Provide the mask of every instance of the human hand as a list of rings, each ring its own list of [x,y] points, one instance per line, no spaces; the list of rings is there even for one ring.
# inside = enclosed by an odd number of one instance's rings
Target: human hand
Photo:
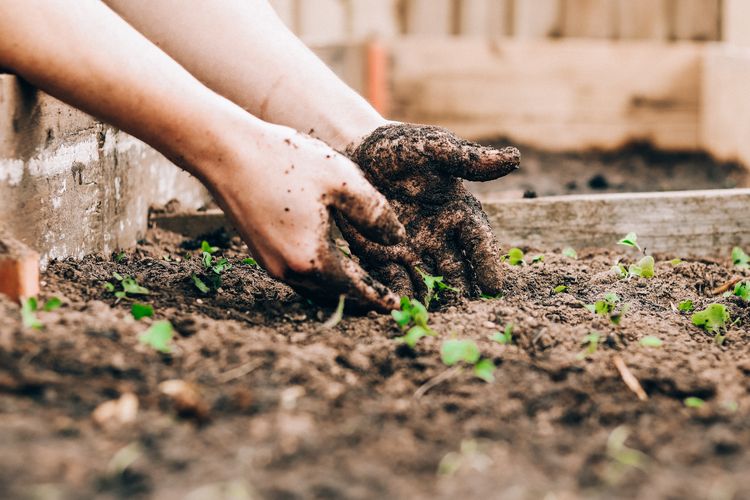
[[[350,224],[369,238],[384,245],[396,243],[404,239],[405,231],[387,201],[364,177],[358,167],[343,155],[336,152],[322,142],[284,127],[264,124],[262,132],[238,138],[228,149],[227,157],[219,157],[220,167],[207,183],[251,250],[252,254],[272,276],[285,281],[302,294],[319,302],[334,302],[341,293],[347,295],[347,303],[356,307],[386,311],[397,307],[399,298],[384,286],[374,280],[354,261],[343,255],[331,240],[331,211],[345,215]]]
[[[348,149],[346,154],[364,170],[366,178],[386,196],[406,228],[407,238],[402,244],[386,247],[370,240],[343,217],[337,217],[337,222],[354,253],[374,276],[400,295],[424,295],[426,290],[417,268],[444,277],[445,283],[457,289],[461,295],[474,294],[478,291],[488,294],[500,293],[501,279],[500,249],[479,201],[467,191],[461,180],[487,181],[506,175],[519,167],[520,153],[516,148],[492,149],[459,138],[449,131],[438,127],[397,123],[379,127],[359,144]]]

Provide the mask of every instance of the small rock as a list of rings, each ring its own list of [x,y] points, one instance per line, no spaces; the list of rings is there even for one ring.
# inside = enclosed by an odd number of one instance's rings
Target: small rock
[[[175,379],[165,381],[159,384],[159,391],[170,399],[178,415],[183,418],[190,418],[195,419],[199,424],[209,420],[209,407],[200,395],[198,390],[191,384],[182,380]]]
[[[134,422],[137,416],[139,406],[139,402],[137,396],[129,391],[121,395],[119,399],[107,401],[99,405],[92,413],[92,418],[97,425],[104,428],[114,428]]]

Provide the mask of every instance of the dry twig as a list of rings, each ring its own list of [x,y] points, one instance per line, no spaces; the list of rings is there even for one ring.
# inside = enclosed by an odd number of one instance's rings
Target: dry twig
[[[615,355],[613,359],[614,364],[621,376],[621,377],[628,388],[642,401],[648,400],[648,396],[640,384],[638,380],[632,373],[619,355]]]

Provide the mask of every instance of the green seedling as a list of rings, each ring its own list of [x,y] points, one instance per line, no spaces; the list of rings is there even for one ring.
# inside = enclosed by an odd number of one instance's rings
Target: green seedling
[[[115,262],[120,263],[125,258],[126,254],[124,251],[122,251],[115,255],[114,260]]]
[[[646,336],[641,338],[639,342],[641,346],[651,348],[658,348],[663,345],[663,341],[657,337],[651,336]]]
[[[43,328],[43,325],[36,315],[38,304],[36,297],[30,297],[22,301],[21,306],[21,312],[22,322],[25,327],[39,330]]]
[[[407,297],[401,297],[400,310],[395,310],[390,313],[401,330],[405,331],[405,335],[396,339],[406,344],[413,349],[422,337],[435,335],[434,331],[428,326],[429,313],[424,305],[416,299],[410,299]]]
[[[744,252],[742,248],[738,247],[734,247],[732,251],[732,257],[733,265],[738,268],[743,269],[750,269],[750,256]]]
[[[531,262],[532,265],[538,263],[544,262],[545,258],[545,256],[543,255],[538,255],[534,257],[533,258]]]
[[[165,320],[154,322],[147,330],[140,334],[139,338],[139,342],[149,346],[155,350],[164,353],[170,353],[171,351],[170,343],[174,334],[174,330],[170,322]]]
[[[62,301],[60,298],[56,297],[52,297],[46,301],[43,307],[44,312],[49,312],[53,311],[57,309],[62,306]]]
[[[624,264],[620,263],[617,259],[611,268],[610,267],[610,272],[616,276],[621,279],[628,277],[628,270]]]
[[[524,257],[524,252],[520,248],[514,247],[509,250],[508,254],[504,255],[501,259],[502,261],[506,261],[512,266],[519,266],[525,264]]]
[[[257,259],[251,258],[246,258],[242,260],[242,263],[251,267],[259,267],[259,265],[256,260]]]
[[[648,279],[653,278],[655,273],[654,269],[655,261],[652,256],[644,256],[638,263],[630,265],[628,269],[628,275],[631,277],[640,277]]]
[[[149,295],[150,291],[146,288],[139,285],[136,280],[128,276],[123,276],[116,272],[112,273],[113,278],[119,282],[121,290],[117,290],[117,287],[113,284],[109,282],[105,282],[104,285],[105,290],[114,293],[118,303],[121,300],[130,298],[131,295]]]
[[[574,259],[574,260],[578,258],[578,254],[577,254],[576,250],[571,247],[567,247],[562,250],[562,255],[569,258]]]
[[[731,320],[730,315],[725,305],[719,304],[710,304],[707,308],[701,311],[694,313],[691,318],[693,325],[697,326],[708,332],[717,336],[717,341],[719,336],[726,329]]]
[[[131,307],[131,313],[135,320],[139,320],[145,317],[153,317],[154,313],[153,307],[151,305],[138,303],[134,303]]]
[[[750,282],[741,282],[736,285],[732,295],[739,297],[746,302],[750,302]]]
[[[210,289],[195,273],[191,273],[191,279],[196,288],[202,293],[206,294],[209,293]]]
[[[630,232],[616,244],[620,245],[638,249],[639,251],[643,251],[642,250],[637,241],[637,236],[635,232]]]
[[[503,345],[509,345],[512,343],[513,335],[513,329],[514,325],[512,323],[508,323],[505,328],[503,332],[498,332],[494,334],[491,338],[495,341]]]
[[[198,290],[202,293],[208,293],[211,289],[216,290],[221,287],[222,281],[222,274],[233,267],[225,257],[215,259],[211,252],[207,251],[203,251],[201,261],[204,268],[204,272],[200,277],[193,272],[191,279]],[[218,247],[209,247],[213,252],[217,251]],[[203,248],[208,244],[204,241]]]
[[[630,307],[628,303],[622,304],[619,296],[614,293],[606,293],[602,299],[593,304],[588,304],[584,306],[593,313],[604,316],[609,316],[610,320],[616,325],[620,324],[622,319]]]
[[[685,406],[689,408],[698,409],[704,406],[706,402],[702,399],[698,397],[686,397],[683,402]]]
[[[481,359],[481,354],[479,349],[475,342],[471,340],[465,340],[451,339],[443,342],[441,349],[441,359],[446,366],[452,366],[462,362],[473,366],[474,375],[487,382],[494,382],[494,376],[495,366],[493,361],[488,359]]]
[[[206,241],[204,239],[201,244],[201,249],[202,253],[205,253],[212,254],[216,253],[219,249],[218,247],[212,246]]]
[[[585,347],[583,351],[577,355],[577,359],[581,360],[587,358],[591,356],[596,352],[601,341],[601,335],[597,332],[591,332],[583,338],[581,343]]]
[[[502,298],[503,297],[502,292],[500,292],[494,295],[486,294],[484,293],[480,294],[480,299],[486,301],[498,300]]]
[[[434,276],[430,275],[418,268],[416,268],[417,272],[420,274],[427,289],[427,294],[425,298],[425,306],[428,308],[433,300],[438,300],[440,292],[447,290],[449,291],[458,292],[456,288],[450,286],[444,282],[444,278],[441,276]]]
[[[568,286],[564,285],[559,285],[553,289],[553,293],[555,294],[559,294],[567,291],[568,290]]]
[[[672,267],[677,267],[683,264],[684,262],[682,259],[676,258],[669,261]]]
[[[323,329],[329,329],[334,327],[340,323],[343,318],[346,296],[345,294],[340,294],[337,306],[333,314],[322,326]]]
[[[682,301],[678,304],[678,310],[681,312],[692,312],[695,308],[693,301],[691,299],[687,299]]]

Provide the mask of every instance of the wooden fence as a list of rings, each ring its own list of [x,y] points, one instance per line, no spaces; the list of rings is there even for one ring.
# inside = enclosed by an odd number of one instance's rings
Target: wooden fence
[[[727,9],[747,9],[748,0],[270,0],[290,28],[310,44],[355,42],[372,37],[388,38],[399,35],[466,36],[501,36],[519,38],[580,38],[675,40],[710,41],[721,40],[724,24],[730,31],[745,32],[744,23],[736,23],[733,16],[727,14]]]

